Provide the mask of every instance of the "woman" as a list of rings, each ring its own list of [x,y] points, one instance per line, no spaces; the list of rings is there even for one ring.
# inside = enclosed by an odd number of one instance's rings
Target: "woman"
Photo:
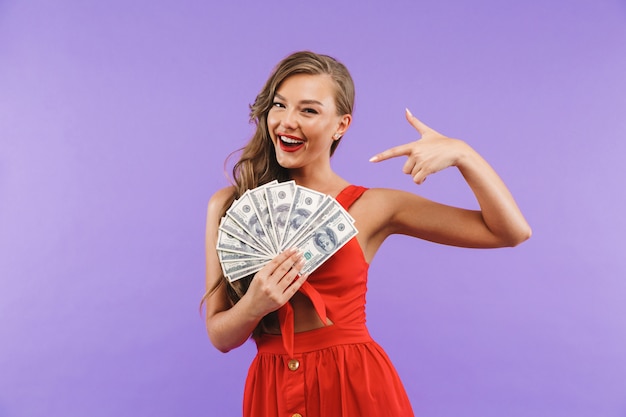
[[[252,335],[258,347],[258,353],[250,368],[244,392],[244,416],[413,416],[410,404],[397,374],[386,355],[367,333],[364,308],[368,265],[388,235],[399,233],[443,244],[479,248],[514,246],[531,237],[530,228],[506,187],[490,166],[467,143],[446,137],[422,123],[407,110],[406,118],[421,136],[419,140],[389,149],[371,158],[372,163],[402,156],[408,157],[402,171],[420,185],[431,174],[452,166],[459,169],[481,205],[478,212],[438,204],[412,193],[387,189],[368,189],[352,185],[332,171],[330,158],[351,124],[355,88],[347,69],[333,58],[308,52],[297,52],[280,62],[251,107],[251,118],[256,124],[256,131],[233,170],[235,185],[218,191],[209,202],[207,221],[207,266],[206,323],[210,340],[219,350],[226,352],[241,345]],[[294,180],[297,184],[334,197],[354,218],[358,234],[310,276],[298,274],[304,263],[297,249],[286,249],[254,275],[230,284],[224,280],[215,248],[220,219],[233,201],[245,192],[273,180]]]

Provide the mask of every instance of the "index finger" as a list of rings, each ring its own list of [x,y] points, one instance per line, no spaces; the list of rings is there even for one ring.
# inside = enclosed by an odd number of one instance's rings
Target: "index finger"
[[[411,144],[403,144],[405,145],[400,145],[386,150],[376,155],[369,159],[370,162],[378,162],[397,157],[402,156],[407,156],[411,153],[410,149]]]
[[[269,263],[265,265],[264,269],[266,270],[268,274],[272,274],[276,270],[280,268],[286,261],[294,255],[298,254],[298,249],[294,247],[285,250],[273,258]]]

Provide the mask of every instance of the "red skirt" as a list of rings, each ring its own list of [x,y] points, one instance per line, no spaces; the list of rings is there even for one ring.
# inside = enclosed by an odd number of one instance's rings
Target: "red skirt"
[[[281,336],[264,335],[257,339],[258,353],[250,367],[244,390],[244,417],[358,417],[413,416],[412,408],[398,375],[386,354],[378,344],[373,341],[365,327],[346,329],[335,325],[295,334],[294,347],[295,354],[291,358],[285,351]]]

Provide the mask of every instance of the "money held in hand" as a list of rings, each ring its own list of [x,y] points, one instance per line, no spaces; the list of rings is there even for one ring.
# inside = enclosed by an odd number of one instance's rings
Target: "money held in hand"
[[[298,185],[294,181],[280,182],[274,181],[248,191],[232,203],[222,220],[219,228],[217,250],[223,272],[230,282],[252,275],[260,270],[277,255],[284,250],[291,247],[300,248],[306,261],[300,273],[311,273],[320,266],[358,233],[354,225],[354,220],[334,198]]]

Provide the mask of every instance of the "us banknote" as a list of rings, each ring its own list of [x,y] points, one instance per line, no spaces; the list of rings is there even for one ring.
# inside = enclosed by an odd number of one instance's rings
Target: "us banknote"
[[[274,233],[280,248],[282,248],[282,243],[293,201],[296,188],[295,181],[290,181],[268,186],[265,190],[270,217],[274,228]]]
[[[308,218],[314,213],[315,213],[325,200],[327,196],[316,191],[303,187],[297,187],[293,200],[291,209],[287,220],[286,229],[283,239],[281,243],[281,247],[286,247],[286,244],[290,242],[292,238],[305,223]]]
[[[241,227],[231,216],[226,216],[221,219],[220,225],[218,229],[226,233],[231,237],[235,238],[239,240],[246,245],[254,249],[263,254],[271,255],[271,253],[253,238],[247,228]],[[218,239],[219,242],[219,236]]]
[[[302,250],[305,263],[301,271],[304,274],[313,272],[357,234],[357,230],[345,211],[337,211],[329,218],[318,226],[312,233],[308,234],[306,238],[299,242],[298,248]]]
[[[251,238],[270,253],[276,255],[277,253],[269,237],[265,231],[262,221],[257,214],[257,210],[251,200],[249,190],[232,204],[231,207],[227,210],[226,215],[232,218],[241,228],[245,229]]]
[[[265,190],[268,185],[265,185],[248,191],[249,196],[257,215],[260,220],[260,224],[269,242],[274,253],[280,253],[280,247],[275,234],[275,229],[270,216]]]
[[[232,279],[232,277],[249,275],[251,270],[254,270],[255,273],[259,270],[271,260],[267,259],[259,259],[257,260],[234,261],[224,262],[221,263],[224,275]],[[244,273],[247,275],[240,275]]]
[[[256,273],[279,253],[290,247],[297,247],[304,251],[305,263],[302,273],[310,273],[321,265],[346,243],[357,234],[353,218],[334,198],[298,185],[293,181],[278,183],[274,181],[246,192],[238,199],[234,201],[221,221],[218,232],[217,254],[224,274],[231,282]]]

